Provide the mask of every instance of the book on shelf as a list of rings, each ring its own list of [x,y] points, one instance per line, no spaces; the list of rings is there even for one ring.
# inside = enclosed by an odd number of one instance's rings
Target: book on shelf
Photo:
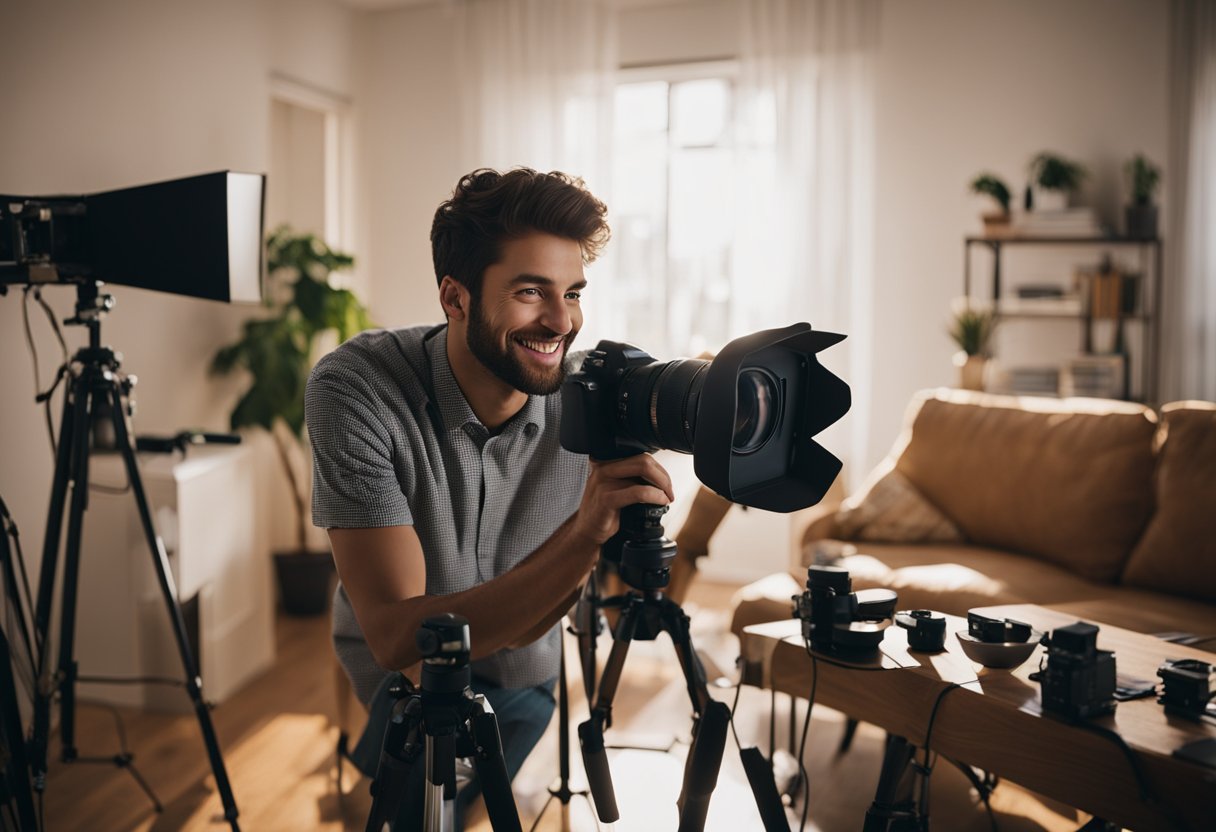
[[[1011,224],[1014,232],[1021,236],[1064,237],[1098,237],[1103,235],[1103,230],[1091,208],[1074,208],[1055,211],[1032,211],[1015,214]]]
[[[1064,396],[1102,398],[1123,398],[1127,393],[1125,386],[1125,356],[1121,354],[1085,355],[1074,357],[1064,365],[1060,381],[1060,394]]]
[[[1084,313],[1080,296],[1071,294],[1054,297],[1003,297],[996,306],[996,313],[1002,315],[1025,315],[1077,317]]]
[[[1047,395],[1054,396],[1059,394],[1060,368],[1056,366],[1021,366],[1009,368],[1006,372],[1005,381],[1008,391],[1013,394],[1030,395]]]

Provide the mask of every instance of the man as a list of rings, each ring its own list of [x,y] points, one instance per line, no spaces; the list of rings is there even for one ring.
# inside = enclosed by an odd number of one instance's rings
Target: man
[[[361,700],[372,708],[373,717],[385,711],[389,671],[409,668],[421,659],[413,638],[423,619],[446,611],[470,621],[474,690],[485,695],[497,713],[508,770],[512,779],[550,720],[560,652],[559,623],[596,561],[600,545],[617,530],[619,509],[633,503],[670,504],[671,478],[649,454],[601,464],[567,452],[559,444],[560,394],[570,346],[581,325],[584,270],[609,238],[604,205],[565,174],[518,169],[503,174],[482,169],[465,176],[435,214],[430,238],[445,326],[369,332],[352,339],[318,363],[307,386],[306,415],[315,458],[314,523],[328,529],[340,581],[334,604],[334,646]],[[380,735],[372,728],[366,735],[378,756]]]

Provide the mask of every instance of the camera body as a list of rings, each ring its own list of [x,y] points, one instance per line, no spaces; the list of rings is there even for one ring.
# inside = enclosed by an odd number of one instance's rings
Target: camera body
[[[1042,640],[1048,649],[1040,678],[1043,711],[1059,714],[1069,719],[1083,719],[1115,712],[1116,665],[1113,651],[1099,650],[1095,644],[1099,627],[1083,622],[1077,623],[1056,629]]]
[[[895,613],[895,623],[907,631],[909,649],[916,652],[937,653],[945,649],[946,620],[944,615],[927,609],[917,609]]]
[[[818,652],[860,655],[871,653],[878,648],[894,614],[897,597],[893,590],[871,589],[852,592],[848,570],[833,566],[813,565],[808,568],[806,591],[792,597],[794,604],[793,616],[801,620],[803,637]]]
[[[1213,688],[1213,665],[1196,659],[1168,659],[1158,668],[1157,675],[1163,680],[1162,695],[1157,701],[1164,706],[1166,713],[1192,719],[1198,719],[1208,711],[1208,706],[1214,695]]]

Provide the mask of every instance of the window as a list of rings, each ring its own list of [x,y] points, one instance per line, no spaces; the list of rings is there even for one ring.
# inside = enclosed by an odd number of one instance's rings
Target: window
[[[735,218],[733,193],[737,175],[732,65],[711,65],[646,69],[642,77],[628,75],[616,88],[610,220],[614,234],[613,337],[633,343],[661,359],[719,348],[729,339],[734,278]]]

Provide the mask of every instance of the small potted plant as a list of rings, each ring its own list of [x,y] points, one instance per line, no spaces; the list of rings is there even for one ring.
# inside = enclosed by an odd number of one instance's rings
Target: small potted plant
[[[977,390],[984,390],[984,373],[989,354],[990,342],[996,326],[996,318],[993,311],[985,309],[973,309],[969,305],[965,305],[954,314],[952,323],[948,331],[951,337],[959,347],[959,351],[954,355],[954,363],[959,369],[959,386],[964,389]]]
[[[351,291],[330,285],[330,273],[352,268],[355,260],[349,255],[332,249],[313,234],[297,234],[284,225],[272,233],[267,240],[267,266],[270,277],[265,304],[270,313],[246,322],[239,340],[219,350],[211,364],[211,373],[224,376],[240,368],[249,373],[252,382],[230,413],[231,429],[259,427],[267,431],[274,441],[293,499],[296,538],[294,550],[275,553],[275,569],[284,611],[298,615],[322,614],[327,608],[334,570],[330,552],[308,549],[306,526],[309,481],[296,470],[307,471],[305,447],[304,391],[321,335],[335,331],[340,342],[372,326],[365,309]]]
[[[1124,165],[1132,201],[1125,207],[1126,235],[1132,239],[1149,240],[1157,237],[1158,212],[1157,207],[1153,202],[1153,197],[1160,180],[1160,170],[1142,154],[1137,154]]]
[[[1082,165],[1046,151],[1038,154],[1031,161],[1029,169],[1032,192],[1032,205],[1035,210],[1062,210],[1067,209],[1070,195],[1078,190],[1082,182],[1088,174]]]
[[[986,172],[978,175],[971,183],[970,188],[972,192],[992,198],[1000,207],[1000,212],[985,212],[981,216],[986,236],[994,236],[1000,234],[1008,229],[1010,217],[1010,205],[1011,195],[1006,183],[994,174]]]

